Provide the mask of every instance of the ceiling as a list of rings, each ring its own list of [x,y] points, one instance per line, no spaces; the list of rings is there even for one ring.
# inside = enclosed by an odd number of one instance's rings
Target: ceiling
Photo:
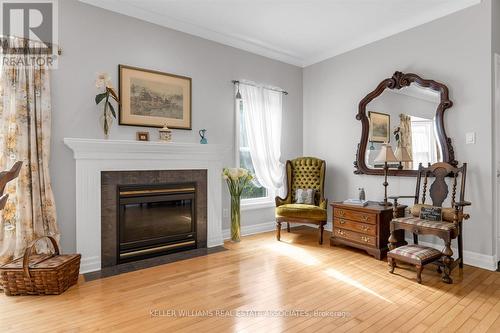
[[[83,2],[227,45],[295,65],[304,67],[436,19],[481,2],[480,0],[287,0],[79,0]]]

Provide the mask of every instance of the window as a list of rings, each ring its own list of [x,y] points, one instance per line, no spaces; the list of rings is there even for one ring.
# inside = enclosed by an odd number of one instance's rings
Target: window
[[[255,172],[248,144],[248,139],[245,124],[243,100],[236,100],[237,117],[237,145],[238,147],[236,157],[237,166],[244,168],[250,171],[251,174],[255,176]],[[244,205],[273,202],[272,193],[259,183],[255,177],[245,189],[242,194],[242,204]]]
[[[418,166],[420,162],[425,166],[429,163],[433,163],[438,160],[436,142],[434,134],[433,120],[425,119],[411,116],[412,147],[413,164]]]

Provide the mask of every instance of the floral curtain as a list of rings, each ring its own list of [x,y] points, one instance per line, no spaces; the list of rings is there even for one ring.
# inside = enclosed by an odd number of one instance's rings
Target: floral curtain
[[[8,183],[5,190],[9,195],[9,199],[3,211],[0,211],[0,264],[23,255],[25,248],[38,237],[49,235],[59,240],[59,232],[56,220],[56,213],[49,173],[49,164],[51,124],[51,99],[49,69],[35,65],[29,64],[28,57],[42,57],[40,49],[30,43],[28,49],[26,41],[19,39],[12,39],[9,47],[24,48],[26,52],[18,56],[26,59],[25,63],[18,62],[15,66],[1,66],[0,71],[0,170],[10,169],[16,161],[22,161],[23,165],[18,178]],[[46,253],[48,244],[43,242],[39,242],[38,251]]]
[[[411,116],[404,114],[400,114],[400,137],[399,144],[401,148],[405,147],[407,150],[410,156],[413,156],[412,149],[412,131]],[[410,169],[412,168],[412,162],[403,162],[404,167]]]

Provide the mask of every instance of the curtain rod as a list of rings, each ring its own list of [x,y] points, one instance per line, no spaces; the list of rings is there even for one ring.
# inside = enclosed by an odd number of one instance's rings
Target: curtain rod
[[[288,95],[288,92],[284,90],[271,88],[265,87],[262,88],[269,90],[283,93],[284,95]],[[258,87],[256,84],[254,84],[246,82],[241,82],[238,80],[232,80],[232,83],[235,84],[243,84]]]

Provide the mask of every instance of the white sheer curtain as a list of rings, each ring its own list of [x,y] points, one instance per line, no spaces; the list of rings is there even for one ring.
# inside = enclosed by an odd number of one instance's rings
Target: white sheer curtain
[[[433,124],[433,120],[412,120],[411,124],[412,138],[412,149],[413,163],[418,166],[419,163],[422,163],[425,167],[429,163],[434,163],[438,160],[437,153],[436,140],[434,135]]]
[[[240,92],[242,96],[246,130],[248,138],[248,143],[256,177],[260,184],[280,195],[283,187],[284,167],[280,160],[281,156],[282,105],[282,93],[260,87],[256,87],[251,85],[240,84]]]

